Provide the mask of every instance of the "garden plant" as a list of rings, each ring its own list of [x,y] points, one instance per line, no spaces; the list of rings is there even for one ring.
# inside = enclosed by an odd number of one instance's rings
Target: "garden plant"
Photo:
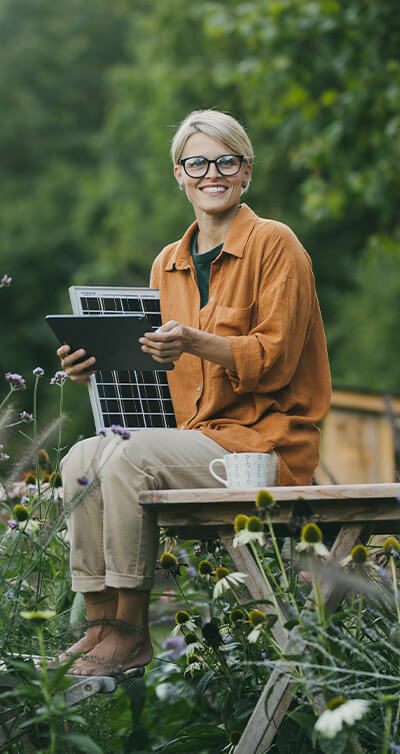
[[[228,554],[219,541],[186,542],[180,550],[171,530],[164,532],[156,586],[152,598],[152,629],[157,655],[143,678],[121,684],[115,693],[68,708],[62,693],[71,681],[67,676],[71,662],[52,671],[47,664],[86,623],[80,595],[72,596],[69,580],[69,546],[59,467],[63,453],[63,393],[66,375],[58,371],[50,381],[60,397],[59,416],[43,429],[39,427],[37,405],[41,382],[47,378],[42,368],[35,367],[29,385],[23,376],[8,372],[4,376],[0,423],[1,530],[0,535],[0,610],[2,667],[15,675],[17,685],[0,693],[0,723],[3,727],[16,715],[16,741],[9,743],[7,751],[76,752],[140,752],[233,753],[260,694],[274,667],[292,680],[293,703],[269,751],[291,754],[365,752],[400,752],[400,599],[399,588],[400,545],[396,537],[388,537],[378,558],[365,544],[357,544],[344,562],[333,562],[319,526],[304,519],[292,537],[277,539],[268,514],[276,503],[268,491],[259,491],[253,516],[237,515],[234,526],[234,547],[250,547],[269,590],[269,599],[255,603],[246,590],[246,574],[235,572]],[[319,575],[329,567],[332,578],[346,584],[346,597],[337,611],[330,613],[322,602]],[[82,477],[79,493],[69,506],[77,506],[98,480]],[[276,638],[275,623],[279,621],[282,635],[293,637],[284,651]],[[21,396],[30,400],[20,412],[15,406]],[[130,433],[112,427],[123,443]],[[1,287],[8,287],[12,280],[5,274]]]

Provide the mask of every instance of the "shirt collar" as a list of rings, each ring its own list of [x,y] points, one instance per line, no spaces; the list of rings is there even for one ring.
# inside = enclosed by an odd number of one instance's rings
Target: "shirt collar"
[[[243,257],[245,246],[250,235],[257,220],[257,215],[245,204],[241,204],[238,212],[233,221],[223,246],[221,253],[226,253],[239,258]],[[191,239],[194,231],[198,226],[197,219],[186,231],[182,238],[178,243],[173,253],[165,266],[165,271],[171,271],[175,268],[181,270],[190,268],[191,250]]]

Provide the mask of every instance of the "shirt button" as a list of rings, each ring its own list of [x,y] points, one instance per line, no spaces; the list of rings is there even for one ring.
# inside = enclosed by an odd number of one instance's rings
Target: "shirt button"
[[[215,301],[214,300],[214,296],[211,296],[209,300],[211,302]]]
[[[199,384],[196,389],[197,389],[198,392],[201,392],[202,388]]]

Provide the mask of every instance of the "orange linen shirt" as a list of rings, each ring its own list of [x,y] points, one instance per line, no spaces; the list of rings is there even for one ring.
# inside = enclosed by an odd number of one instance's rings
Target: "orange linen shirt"
[[[182,354],[172,371],[168,372],[168,380],[178,428],[200,430],[229,451],[242,452],[277,452],[279,457],[279,485],[310,484],[319,458],[319,430],[316,425],[328,411],[331,391],[329,366],[325,338],[310,258],[293,232],[282,223],[258,217],[245,203],[239,209],[220,253],[211,266],[208,303],[202,308],[189,244],[197,222],[191,225],[180,240],[165,247],[153,262],[150,285],[160,290],[162,321],[174,320],[191,327],[229,338],[236,368],[236,374],[221,366],[187,353]]]

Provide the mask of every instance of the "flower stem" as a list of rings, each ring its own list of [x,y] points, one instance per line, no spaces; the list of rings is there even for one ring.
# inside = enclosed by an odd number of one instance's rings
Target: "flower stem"
[[[398,622],[400,625],[400,609],[398,593],[397,582],[397,578],[396,567],[394,559],[392,555],[390,557],[391,568],[393,581],[394,596],[396,607]]]
[[[270,592],[272,600],[274,604],[277,616],[285,633],[284,623],[281,612],[275,594],[269,581],[264,570],[263,564],[262,564],[254,542],[250,542],[250,546],[257,563]]]

